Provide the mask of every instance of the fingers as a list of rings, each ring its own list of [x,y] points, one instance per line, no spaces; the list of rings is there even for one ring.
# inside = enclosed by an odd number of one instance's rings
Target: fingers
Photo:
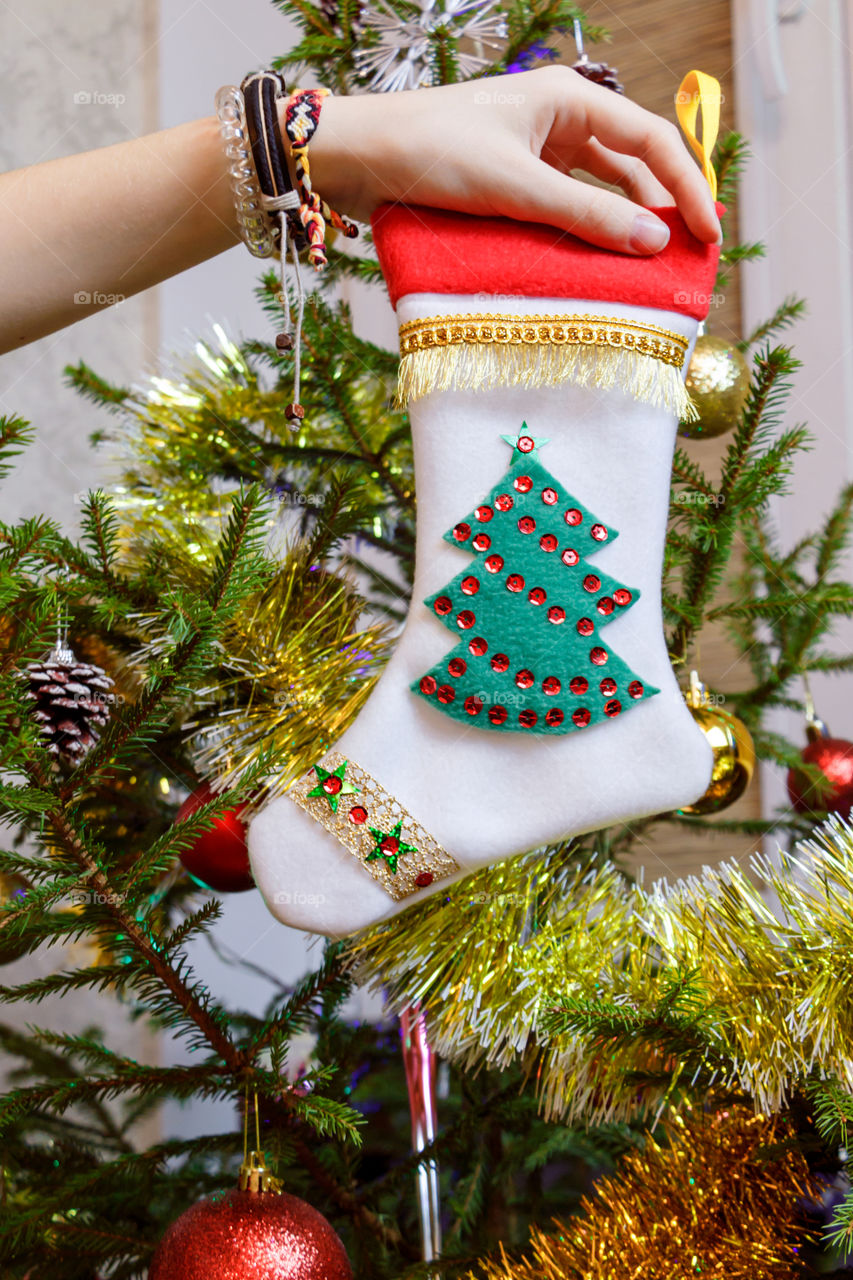
[[[691,231],[701,240],[711,242],[718,240],[720,230],[712,196],[707,183],[684,143],[676,126],[625,98],[590,82],[567,69],[565,74],[553,75],[554,87],[550,91],[555,117],[545,144],[559,154],[563,147],[570,151],[589,138],[594,138],[606,148],[641,160],[671,195]]]
[[[503,215],[554,225],[598,246],[632,254],[648,254],[660,251],[669,240],[669,229],[660,219],[624,197],[561,173],[551,165],[527,152],[520,152],[509,159],[514,182],[504,185],[496,202],[498,212]]]
[[[665,207],[673,204],[672,197],[642,161],[610,150],[602,145],[593,138],[586,145],[578,149],[571,169],[579,169],[605,182],[619,187],[634,202],[647,208]],[[542,159],[550,163],[551,156],[547,149],[542,152]]]

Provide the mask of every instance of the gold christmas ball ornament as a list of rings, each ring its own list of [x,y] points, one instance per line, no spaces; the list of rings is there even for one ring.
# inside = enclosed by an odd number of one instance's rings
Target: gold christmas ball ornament
[[[681,815],[705,815],[719,812],[727,808],[743,795],[751,781],[755,765],[755,749],[750,733],[741,720],[713,702],[694,670],[690,677],[690,687],[684,698],[695,721],[704,734],[713,752],[713,765],[710,783],[704,794],[693,803],[678,810]]]
[[[698,419],[690,423],[680,422],[679,435],[691,439],[708,439],[718,437],[734,427],[746,402],[750,381],[749,367],[742,353],[732,340],[705,333],[698,336],[686,376],[685,385],[699,413]]]

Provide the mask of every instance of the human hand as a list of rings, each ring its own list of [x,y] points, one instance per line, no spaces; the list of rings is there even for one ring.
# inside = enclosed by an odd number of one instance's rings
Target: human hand
[[[568,67],[553,67],[410,92],[326,98],[311,150],[312,184],[334,208],[365,222],[381,202],[394,201],[452,209],[486,216],[495,215],[554,225],[598,246],[635,254],[657,253],[668,242],[669,230],[648,208],[676,205],[692,233],[704,243],[720,240],[720,227],[709,186],[673,124],[617,94],[592,83]],[[627,198],[571,176],[576,169],[621,188]]]

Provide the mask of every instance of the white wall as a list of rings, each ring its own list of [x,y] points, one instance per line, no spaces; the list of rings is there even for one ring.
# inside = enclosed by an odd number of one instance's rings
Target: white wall
[[[738,127],[750,142],[752,154],[742,186],[740,201],[742,238],[766,242],[766,259],[743,267],[744,331],[768,317],[783,298],[791,293],[808,300],[808,317],[780,340],[792,342],[803,366],[796,376],[786,424],[808,422],[815,439],[813,450],[799,458],[788,495],[775,504],[773,515],[786,547],[817,526],[839,491],[853,477],[853,211],[853,52],[853,4],[848,0],[780,0],[780,9],[791,17],[774,28],[765,17],[772,6],[755,0],[734,0]],[[836,736],[853,738],[853,675],[812,677],[817,709]],[[782,775],[767,765],[762,773],[763,800],[768,813],[787,800]],[[836,627],[835,652],[853,650],[853,622]],[[778,715],[774,727],[804,741],[797,715]],[[787,92],[773,78],[774,61],[787,77]]]

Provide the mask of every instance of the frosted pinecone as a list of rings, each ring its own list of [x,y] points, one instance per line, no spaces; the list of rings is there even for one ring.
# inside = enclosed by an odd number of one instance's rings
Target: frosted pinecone
[[[110,691],[115,682],[97,665],[77,660],[69,647],[56,646],[44,661],[29,664],[26,671],[30,697],[35,703],[33,715],[50,753],[73,764],[79,763],[99,739],[99,732],[108,722],[116,696]]]

